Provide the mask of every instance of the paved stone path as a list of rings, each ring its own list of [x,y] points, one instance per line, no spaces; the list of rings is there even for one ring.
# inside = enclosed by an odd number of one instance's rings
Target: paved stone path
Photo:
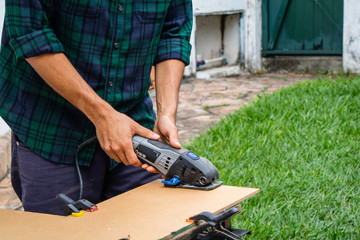
[[[238,77],[221,78],[206,80],[202,79],[184,80],[181,86],[180,91],[177,120],[177,124],[179,132],[180,141],[183,143],[189,141],[189,139],[196,137],[203,133],[222,118],[238,109],[243,105],[254,99],[258,95],[264,93],[270,93],[282,87],[288,86],[297,82],[314,78],[318,76],[307,74],[293,74],[262,74],[238,76]],[[151,95],[154,101],[155,92],[151,90]]]
[[[194,138],[208,129],[222,118],[238,109],[243,105],[247,103],[258,95],[264,93],[270,93],[282,87],[285,87],[299,81],[311,79],[318,76],[308,74],[304,75],[284,74],[257,74],[226,78],[221,78],[206,80],[198,79],[188,80],[184,80],[181,86],[177,120],[177,124],[179,131],[179,136],[182,143],[187,142],[190,138]],[[19,208],[20,203],[11,187],[9,175],[3,179],[0,178],[0,208]],[[151,89],[150,94],[154,100],[155,91]]]

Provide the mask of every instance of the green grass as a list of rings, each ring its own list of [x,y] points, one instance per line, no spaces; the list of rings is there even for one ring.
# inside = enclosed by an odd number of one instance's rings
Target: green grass
[[[230,106],[230,104],[222,104],[213,106],[206,105],[202,108],[205,110],[209,110],[213,108],[222,107]]]
[[[360,77],[338,76],[336,80],[320,79],[299,83],[270,95],[262,95],[256,100],[221,121],[206,133],[191,141],[187,147],[197,153],[211,160],[219,168],[221,180],[227,185],[252,187],[261,189],[260,193],[242,203],[242,212],[232,221],[235,227],[252,230],[252,235],[245,239],[360,239]]]

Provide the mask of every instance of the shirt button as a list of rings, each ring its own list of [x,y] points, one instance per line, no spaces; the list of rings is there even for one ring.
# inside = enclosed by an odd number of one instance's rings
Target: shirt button
[[[112,87],[113,86],[113,82],[111,81],[109,81],[108,84],[109,87]]]
[[[117,43],[114,43],[114,48],[117,49],[119,48],[119,43],[115,42]]]
[[[123,10],[123,6],[121,4],[118,9],[121,13]]]

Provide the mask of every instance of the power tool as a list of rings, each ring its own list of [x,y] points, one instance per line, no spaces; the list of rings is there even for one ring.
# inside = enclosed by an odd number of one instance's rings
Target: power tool
[[[201,157],[190,151],[184,148],[178,149],[159,141],[149,139],[136,135],[132,139],[132,141],[134,150],[139,160],[152,166],[159,170],[165,176],[165,180],[162,181],[166,187],[175,187],[191,189],[206,190],[211,190],[222,185],[221,181],[214,181],[219,178],[219,174],[218,170],[210,161],[203,157]]]

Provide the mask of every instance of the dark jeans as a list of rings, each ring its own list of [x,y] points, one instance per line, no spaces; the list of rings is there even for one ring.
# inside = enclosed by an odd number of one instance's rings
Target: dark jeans
[[[12,141],[12,155],[11,178],[13,187],[23,204],[25,211],[64,215],[63,203],[56,199],[57,194],[64,193],[74,200],[79,199],[79,180],[75,165],[57,164],[44,159],[32,151],[24,144],[16,140],[13,134]],[[83,191],[83,198],[88,200],[93,203],[97,203],[122,193],[159,178],[161,174],[153,174],[146,171],[141,168],[120,164],[113,169],[109,171],[109,159],[104,151],[99,147],[96,151],[92,163],[90,167],[80,167],[84,186]]]

